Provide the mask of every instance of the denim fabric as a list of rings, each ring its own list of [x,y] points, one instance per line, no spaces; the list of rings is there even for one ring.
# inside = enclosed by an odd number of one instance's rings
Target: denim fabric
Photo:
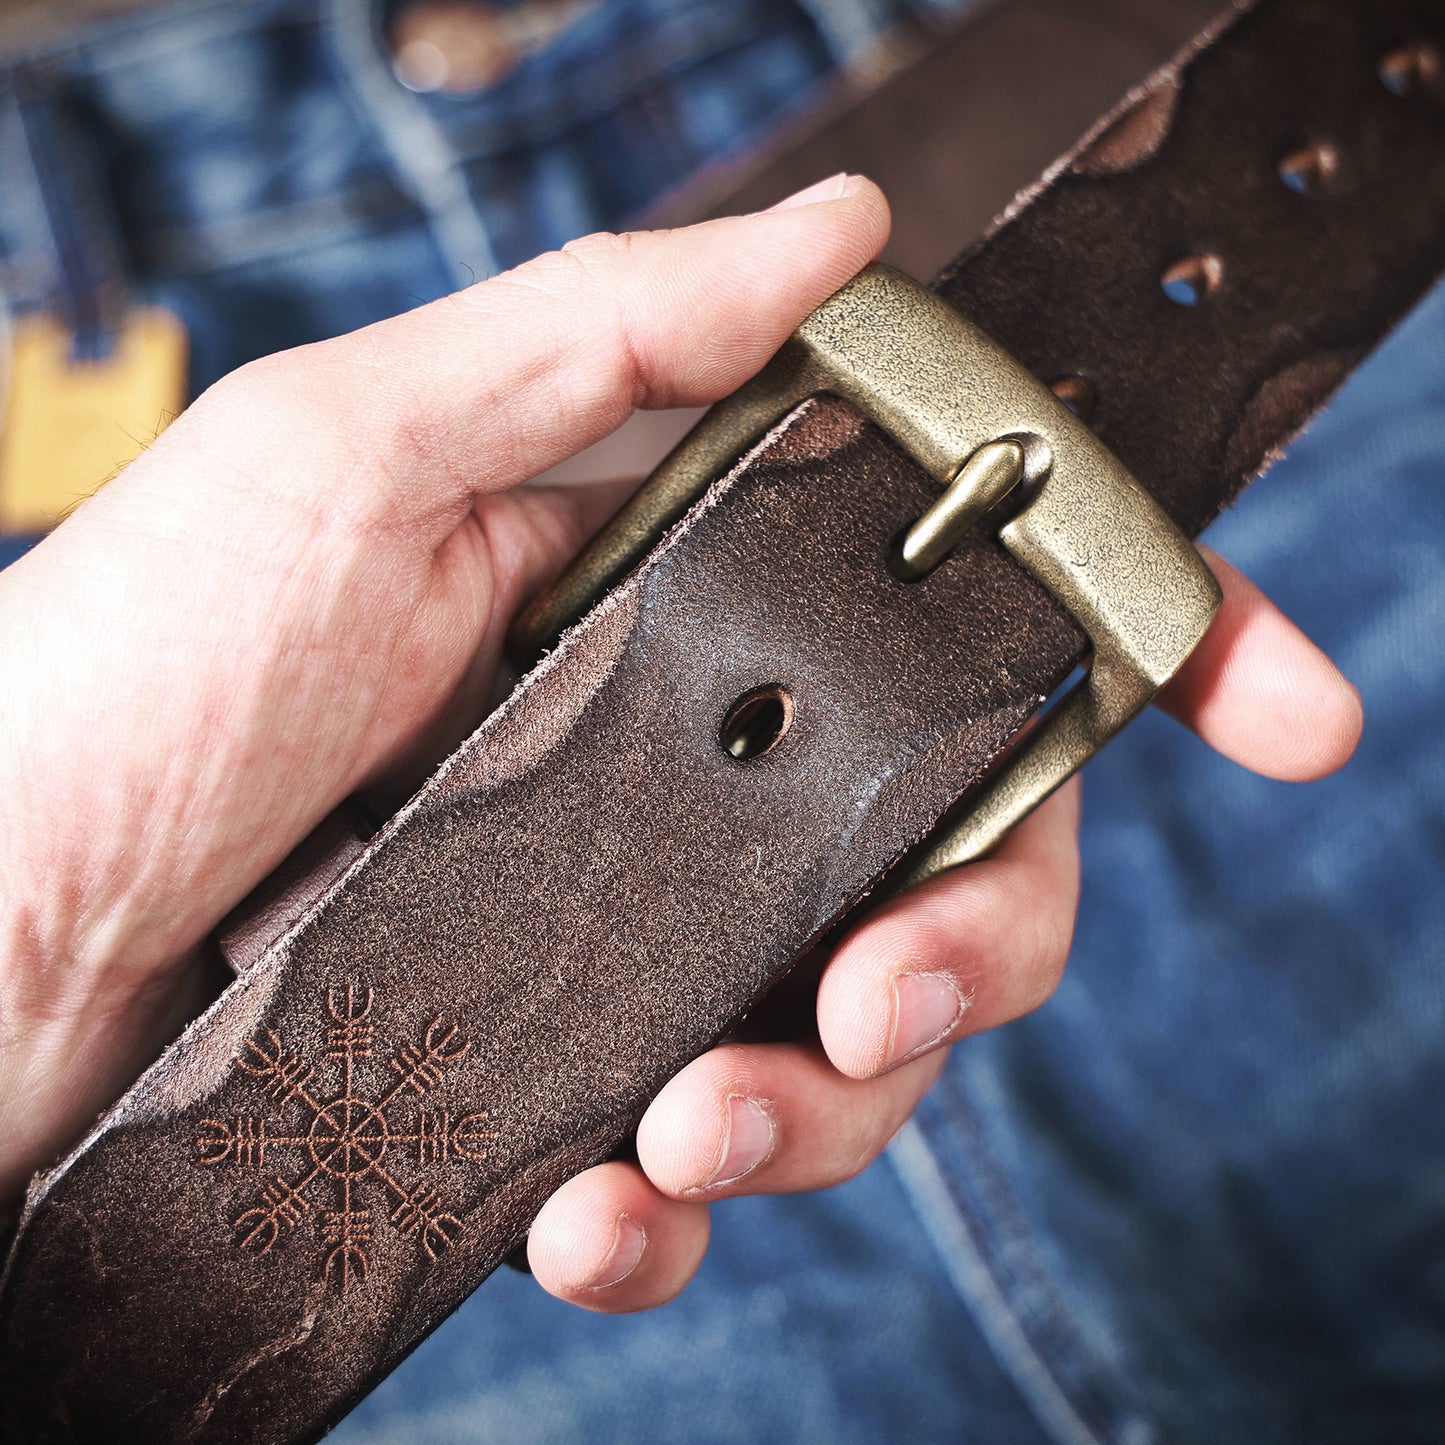
[[[1445,583],[1445,293],[1439,293],[1372,360],[1281,466],[1210,537],[1333,651],[1364,691],[1369,722],[1361,755],[1339,778],[1304,789],[1250,779],[1158,716],[1145,719],[1089,768],[1083,915],[1067,982],[1037,1016],[957,1048],[944,1079],[880,1164],[829,1195],[736,1201],[716,1209],[714,1244],[698,1282],[674,1305],[633,1319],[585,1316],[502,1271],[345,1422],[334,1438],[349,1445],[398,1441],[980,1441],[990,1445],[1445,1441],[1445,1121],[1440,1110],[1445,972],[1442,811]],[[210,0],[146,11],[35,58],[35,79],[105,179],[108,224],[79,219],[89,260],[112,246],[135,294],[174,307],[191,328],[195,388],[255,355],[361,325],[598,226],[617,226],[694,172],[755,145],[900,14],[949,7],[933,0],[604,0],[492,90],[472,96],[415,96],[394,82],[379,41],[380,7],[343,0]],[[17,72],[0,67],[0,279],[12,307],[57,305],[79,273],[62,263],[16,106]],[[0,564],[23,543],[0,539]]]
[[[557,1445],[561,1442],[688,1442],[697,1445],[869,1445],[885,1441],[965,1440],[987,1445],[1048,1445],[1049,1440],[969,1316],[890,1170],[882,1166],[828,1195],[739,1200],[717,1211],[713,1243],[699,1277],[677,1302],[643,1315],[611,1317],[587,1314],[549,1298],[530,1279],[501,1270],[329,1437],[349,1445]]]

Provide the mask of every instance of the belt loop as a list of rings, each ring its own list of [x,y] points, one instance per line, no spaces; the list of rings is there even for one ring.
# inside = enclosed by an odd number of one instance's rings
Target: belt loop
[[[16,113],[39,204],[51,270],[42,300],[73,333],[75,360],[92,361],[108,357],[127,310],[127,284],[119,229],[100,160],[69,112],[63,78],[55,68],[24,61],[13,72]]]
[[[2,424],[8,408],[12,380],[13,360],[12,344],[13,340],[13,315],[10,300],[4,289],[0,285],[0,424]]]
[[[469,191],[455,149],[422,100],[400,84],[384,55],[380,0],[323,0],[322,11],[341,79],[362,119],[373,128],[402,187],[426,213],[433,233],[458,288],[484,278],[500,270],[487,227]]]

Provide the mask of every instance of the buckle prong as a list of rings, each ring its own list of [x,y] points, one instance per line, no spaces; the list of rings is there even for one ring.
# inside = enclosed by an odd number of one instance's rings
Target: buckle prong
[[[842,396],[892,436],[946,489],[909,530],[902,548],[904,569],[920,578],[938,564],[985,512],[1027,477],[1032,486],[1027,501],[999,531],[1000,542],[1070,613],[1093,644],[1093,668],[923,846],[898,875],[903,885],[982,856],[1148,704],[1201,639],[1219,604],[1221,590],[1198,551],[1106,446],[1040,382],[938,296],[897,271],[875,265],[866,269],[809,316],[759,376],[707,413],[561,579],[522,614],[513,630],[513,649],[532,656],[551,644],[657,543],[705,489],[798,404],[819,392]]]
[[[1008,439],[986,444],[969,458],[940,497],[909,527],[901,543],[895,569],[902,581],[918,581],[937,567],[958,542],[979,520],[1023,480],[1025,469],[1025,450],[1018,441]]]

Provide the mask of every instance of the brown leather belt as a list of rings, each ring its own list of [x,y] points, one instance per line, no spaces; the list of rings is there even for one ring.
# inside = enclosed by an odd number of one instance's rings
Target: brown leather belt
[[[1437,276],[1445,259],[1445,12],[1420,0],[1264,0],[1154,78],[936,282],[936,299],[874,271],[844,290],[642,502],[655,513],[602,545],[626,559],[661,526],[665,534],[348,868],[135,1086],[69,1159],[35,1182],[7,1266],[0,1305],[0,1415],[7,1439],[275,1442],[313,1438],[393,1366],[509,1253],[553,1189],[616,1148],[649,1098],[926,836],[1094,643],[1105,674],[1082,693],[1080,726],[1104,730],[1117,676],[1150,668],[1128,629],[1169,584],[1208,610],[1162,515],[1193,535],[1256,474]],[[902,447],[836,395],[807,401],[688,509],[688,481],[811,384],[839,390],[887,418]],[[910,568],[899,545],[961,462],[966,483],[948,489],[970,530],[942,530],[943,564]],[[1020,483],[983,517],[993,464]],[[1096,436],[1148,487],[1162,514],[1094,446]],[[1086,430],[996,346],[1087,415]],[[1104,578],[1094,614],[1068,578]],[[583,565],[578,596],[616,567]],[[1014,439],[1021,458],[978,450]]]

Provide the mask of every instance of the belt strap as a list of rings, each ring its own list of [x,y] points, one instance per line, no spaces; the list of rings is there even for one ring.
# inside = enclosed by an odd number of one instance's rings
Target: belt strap
[[[1179,63],[1160,72],[1050,171],[1042,188],[937,278],[939,291],[1041,378],[1083,378],[1085,395],[1097,394],[1091,425],[1188,534],[1195,535],[1268,464],[1365,355],[1430,286],[1445,264],[1445,165],[1440,161],[1445,92],[1440,73],[1441,12],[1429,3],[1286,0],[1245,14],[1224,37],[1203,36]]]
[[[937,482],[841,400],[809,401],[725,479],[549,655],[352,865],[139,1082],[67,1161],[35,1183],[11,1251],[0,1301],[0,1416],[10,1439],[276,1442],[313,1438],[357,1400],[507,1256],[551,1190],[614,1149],[660,1085],[712,1041],[966,792],[1080,656],[1084,637],[1048,592],[981,528],[921,585],[899,584],[886,566],[892,540],[937,497]],[[941,294],[1074,403],[1183,528],[1194,533],[1255,474],[1437,275],[1445,248],[1445,107],[1437,85],[1445,15],[1413,0],[1265,0],[1154,78],[937,281]],[[742,759],[719,747],[719,729],[742,699],[765,709],[774,688],[792,722],[776,747]]]

